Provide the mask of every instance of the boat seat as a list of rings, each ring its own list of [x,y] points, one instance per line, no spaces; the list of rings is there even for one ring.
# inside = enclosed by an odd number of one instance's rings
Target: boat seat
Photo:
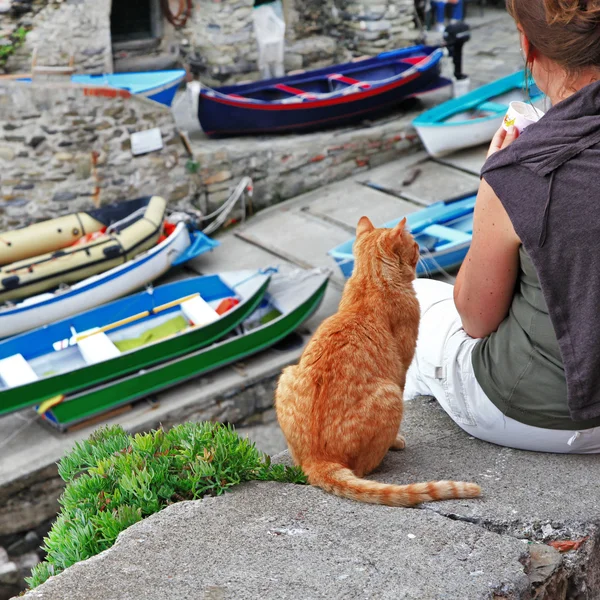
[[[0,375],[6,386],[11,388],[30,383],[38,380],[38,376],[29,364],[25,359],[22,354],[15,354],[0,361]]]
[[[198,327],[207,325],[219,319],[220,315],[203,299],[199,296],[196,296],[186,301],[181,304],[181,311],[192,327],[193,326]]]
[[[315,94],[301,89],[286,85],[286,84],[279,83],[274,85],[274,88],[289,94],[303,98],[312,99],[316,98]]]
[[[428,226],[420,232],[420,235],[428,235],[443,240],[454,243],[459,243],[470,242],[472,239],[472,235],[459,230],[441,225],[436,224]]]
[[[120,351],[108,337],[104,332],[97,332],[77,340],[77,344],[83,358],[88,365],[92,365],[120,356]]]
[[[331,80],[336,81],[350,85],[357,85],[362,89],[368,89],[372,86],[370,83],[345,76],[341,74],[331,74],[326,77]]]

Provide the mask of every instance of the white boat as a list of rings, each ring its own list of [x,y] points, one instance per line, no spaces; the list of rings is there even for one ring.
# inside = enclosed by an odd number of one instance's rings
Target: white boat
[[[188,258],[193,237],[196,245],[200,234],[196,232],[191,236],[186,223],[179,223],[171,235],[162,242],[131,260],[119,266],[81,281],[71,286],[66,286],[55,291],[32,296],[18,303],[0,306],[0,337],[4,338],[45,325],[103,304],[139,289],[168,271],[175,262],[179,263],[182,257]],[[202,250],[197,247],[196,255],[219,244],[202,235],[204,246]]]
[[[436,157],[444,156],[461,149],[476,146],[490,141],[501,125],[510,101],[526,101],[528,88],[531,104],[538,106],[543,102],[544,96],[531,79],[527,84],[525,71],[520,71],[478,88],[464,95],[452,99],[424,112],[412,121],[429,155]]]

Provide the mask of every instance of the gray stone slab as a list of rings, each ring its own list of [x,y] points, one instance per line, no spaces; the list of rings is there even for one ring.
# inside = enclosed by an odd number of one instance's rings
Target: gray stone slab
[[[368,216],[375,225],[379,225],[419,209],[416,205],[360,184],[351,180],[347,180],[339,184],[329,186],[317,197],[308,201],[300,209],[346,230],[353,237],[359,219],[364,215]]]
[[[467,435],[447,416],[435,401],[419,399],[407,403],[403,427],[407,440],[407,450],[402,454],[389,453],[377,478],[386,481],[401,483],[424,479],[457,479],[476,482],[482,486],[482,498],[475,502],[449,501],[427,505],[433,510],[511,533],[519,537],[573,539],[584,534],[589,525],[597,522],[600,517],[600,502],[594,491],[600,478],[600,463],[597,456],[538,453],[515,450],[480,441]]]
[[[362,182],[371,187],[424,206],[440,201],[478,190],[479,178],[426,158],[415,155],[409,158],[384,165],[365,174]]]
[[[276,266],[281,263],[289,264],[280,257],[247,242],[236,236],[234,230],[216,237],[222,244],[210,252],[200,256],[188,264],[192,271],[203,273],[213,273],[241,269],[255,269]]]
[[[274,207],[262,218],[258,218],[247,225],[240,228],[236,233],[238,237],[290,262],[304,268],[325,267],[332,269],[333,274],[332,279],[342,286],[344,282],[332,258],[327,255],[327,251],[348,240],[350,236],[348,231],[304,212],[292,210],[293,206],[284,202],[281,207]]]
[[[467,599],[490,598],[494,590],[515,592],[503,598],[518,598],[528,585],[525,568],[519,561],[525,550],[524,543],[465,523],[451,521],[429,512],[367,505],[340,499],[309,487],[271,483],[249,483],[222,497],[177,504],[135,525],[121,535],[113,548],[87,561],[78,564],[26,595],[25,599],[62,600],[86,600],[99,597],[105,600],[159,598],[163,600],[189,598],[227,599],[231,598],[293,600],[381,598],[392,600]]]
[[[468,148],[454,153],[446,157],[435,159],[439,163],[462,170],[474,175],[479,176],[483,165],[485,162],[489,147],[489,143],[472,148]]]

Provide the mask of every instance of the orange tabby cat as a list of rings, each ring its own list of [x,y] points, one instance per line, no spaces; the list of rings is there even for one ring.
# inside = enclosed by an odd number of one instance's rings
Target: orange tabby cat
[[[294,462],[302,467],[310,483],[332,493],[364,502],[397,506],[412,506],[426,501],[477,497],[481,491],[477,484],[451,481],[420,483],[400,486],[361,479],[379,465],[389,449],[403,449],[406,443],[399,432],[403,411],[403,392],[407,371],[414,354],[420,318],[420,308],[412,285],[419,256],[419,247],[405,228],[406,218],[393,229],[375,229],[368,218],[362,217],[358,224],[354,248],[355,260],[354,273],[345,286],[338,312],[322,323],[307,346],[298,364],[284,369],[276,391],[276,412]]]

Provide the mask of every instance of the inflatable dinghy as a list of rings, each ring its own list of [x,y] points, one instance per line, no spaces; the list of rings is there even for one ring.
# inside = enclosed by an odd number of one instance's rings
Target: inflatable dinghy
[[[0,302],[25,298],[67,284],[77,282],[125,263],[156,244],[162,232],[167,201],[157,195],[110,205],[95,210],[73,214],[42,222],[20,229],[0,234],[0,278]]]

